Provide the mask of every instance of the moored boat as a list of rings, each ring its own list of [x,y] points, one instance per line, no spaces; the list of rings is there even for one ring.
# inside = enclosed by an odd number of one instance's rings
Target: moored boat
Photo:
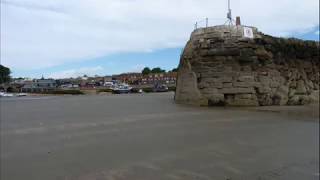
[[[13,97],[14,95],[10,93],[0,92],[0,97]]]
[[[153,92],[168,92],[168,90],[169,90],[167,86],[163,84],[156,84],[153,88]]]
[[[112,92],[115,94],[126,94],[131,92],[132,89],[133,88],[126,84],[121,84],[119,85],[118,85],[112,89]]]

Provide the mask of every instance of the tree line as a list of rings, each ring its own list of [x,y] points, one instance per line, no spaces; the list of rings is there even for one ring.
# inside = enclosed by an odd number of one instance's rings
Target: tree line
[[[148,67],[146,67],[142,70],[142,74],[145,75],[151,74],[164,73],[167,71],[163,69],[162,69],[159,67],[152,68],[152,69]],[[177,72],[177,68],[175,68],[169,71],[167,72]]]
[[[11,77],[10,76],[11,72],[9,68],[4,66],[0,64],[0,84],[6,83],[10,82]]]

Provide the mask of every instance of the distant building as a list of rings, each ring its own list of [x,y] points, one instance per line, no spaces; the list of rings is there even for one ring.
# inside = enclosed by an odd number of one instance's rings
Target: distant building
[[[57,84],[56,85],[56,80],[52,79],[47,79],[41,78],[43,79],[39,79],[35,80],[34,84],[38,87],[41,88],[55,88]]]
[[[36,79],[32,81],[25,81],[23,86],[21,87],[21,91],[24,92],[46,92],[54,90],[58,87],[57,86],[56,80],[52,79],[46,79],[42,78],[40,79]]]

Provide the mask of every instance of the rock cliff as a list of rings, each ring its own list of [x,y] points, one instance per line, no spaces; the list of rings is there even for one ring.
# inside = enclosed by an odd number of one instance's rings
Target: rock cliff
[[[244,106],[285,105],[303,105],[319,99],[319,42],[311,41],[304,41],[296,39],[290,39],[278,38],[263,34],[253,27],[235,26],[215,26],[206,28],[196,29],[192,34],[190,39],[185,47],[180,60],[175,98],[176,102],[180,103],[210,106],[219,105]]]

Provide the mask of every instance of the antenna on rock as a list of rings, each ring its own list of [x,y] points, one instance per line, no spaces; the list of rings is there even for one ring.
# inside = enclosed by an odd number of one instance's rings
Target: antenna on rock
[[[232,12],[230,2],[230,0],[228,0],[228,11],[227,15],[228,21],[226,21],[230,24],[228,25],[232,25],[232,20],[233,22],[232,16]]]

